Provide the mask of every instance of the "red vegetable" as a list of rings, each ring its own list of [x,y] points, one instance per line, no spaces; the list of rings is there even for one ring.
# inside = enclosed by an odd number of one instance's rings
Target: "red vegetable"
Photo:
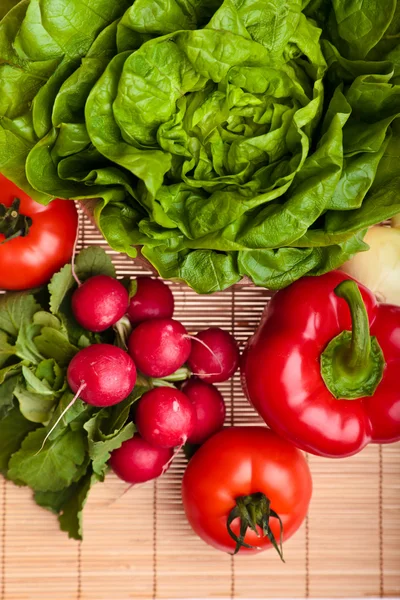
[[[137,289],[133,297],[131,298],[127,314],[133,326],[150,319],[159,318],[172,318],[174,310],[174,297],[169,287],[159,279],[155,279],[148,277],[138,277],[136,280]]]
[[[110,466],[119,478],[134,485],[148,481],[156,478],[163,474],[167,469],[173,456],[173,449],[169,449],[153,446],[146,441],[137,433],[134,437],[124,442],[121,447],[113,451],[110,458]]]
[[[226,409],[223,397],[217,388],[213,385],[196,378],[191,378],[182,386],[182,391],[190,400],[194,408],[196,417],[194,427],[192,432],[188,438],[188,442],[192,444],[202,444],[212,435],[222,429],[225,419]]]
[[[15,290],[21,290],[36,287],[47,283],[55,272],[70,261],[73,251],[78,222],[77,211],[73,202],[62,200],[53,200],[47,207],[37,203],[10,181],[0,174],[0,289]]]
[[[243,386],[250,401],[269,426],[304,450],[327,457],[342,457],[355,454],[370,442],[386,443],[400,440],[400,308],[377,303],[372,293],[344,274],[336,271],[319,277],[305,278],[278,292],[267,306],[259,328],[249,341],[243,358],[242,371]]]
[[[95,344],[79,351],[71,361],[68,367],[67,376],[68,383],[71,389],[75,394],[79,391],[79,397],[87,403],[97,407],[107,407],[118,403],[125,399],[132,391],[136,382],[136,370],[135,365],[130,356],[120,348],[109,344]]]
[[[181,392],[173,387],[158,387],[144,394],[138,402],[135,421],[139,432],[145,440],[151,444],[165,448],[170,448],[183,445],[188,439],[193,431],[195,420],[195,411],[193,406],[189,399]]]
[[[306,460],[299,450],[266,427],[235,427],[225,429],[213,436],[198,450],[190,461],[183,478],[182,491],[184,508],[189,522],[196,533],[207,543],[222,551],[246,553],[264,550],[273,546],[282,557],[281,540],[287,540],[299,528],[306,515],[312,491],[312,480]]]
[[[132,333],[128,341],[129,352],[134,360],[137,367],[142,373],[150,377],[157,378],[161,378],[170,375],[180,368],[187,360],[189,356],[191,348],[191,342],[190,337],[182,324],[176,320],[170,319],[154,319],[140,323]]]
[[[105,330],[113,325],[124,316],[128,308],[129,298],[127,290],[124,287],[117,279],[106,275],[98,275],[90,278],[78,287],[75,291],[72,297],[72,310],[75,317],[79,324],[86,329],[93,332],[100,332]]]
[[[193,374],[210,383],[223,382],[229,379],[237,369],[239,364],[239,351],[237,343],[230,333],[217,327],[214,327],[200,332],[193,338],[193,342],[188,362],[188,364]]]

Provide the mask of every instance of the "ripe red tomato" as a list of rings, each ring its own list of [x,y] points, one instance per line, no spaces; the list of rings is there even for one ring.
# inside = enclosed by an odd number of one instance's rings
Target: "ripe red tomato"
[[[47,207],[37,203],[21,190],[16,185],[0,174],[0,232],[0,289],[13,290],[21,290],[39,286],[49,281],[53,274],[71,260],[76,235],[78,220],[77,210],[73,202],[64,200],[53,200]],[[19,231],[28,226],[27,235],[11,238]],[[20,200],[18,213],[11,209],[13,203],[16,198]],[[10,239],[6,240],[5,231]]]
[[[198,450],[190,461],[183,478],[182,491],[184,508],[189,522],[196,533],[207,543],[222,551],[231,552],[258,552],[274,546],[280,552],[280,519],[282,526],[282,540],[286,540],[296,532],[306,516],[312,491],[312,481],[308,465],[303,454],[291,444],[266,427],[245,427],[241,426],[224,429],[212,437]],[[247,522],[248,527],[242,541],[249,547],[238,544],[241,526]],[[230,520],[232,533],[236,540],[227,531]],[[254,524],[259,536],[250,528]]]

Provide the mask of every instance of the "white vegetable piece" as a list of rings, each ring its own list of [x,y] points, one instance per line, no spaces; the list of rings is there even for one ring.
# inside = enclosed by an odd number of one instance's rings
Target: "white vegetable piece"
[[[371,290],[380,302],[384,302],[400,306],[400,214],[391,220],[391,226],[387,227],[381,226],[374,226],[369,229],[364,240],[370,247],[369,251],[358,253],[341,267],[342,270],[352,276]]]

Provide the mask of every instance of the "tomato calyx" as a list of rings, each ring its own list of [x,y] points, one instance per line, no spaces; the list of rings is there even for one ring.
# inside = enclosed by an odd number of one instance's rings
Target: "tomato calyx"
[[[29,217],[24,215],[19,212],[20,206],[20,200],[16,197],[9,208],[4,205],[5,204],[0,203],[0,233],[4,235],[5,240],[0,243],[0,245],[18,237],[26,237],[32,224],[32,219]]]
[[[249,528],[260,538],[260,533],[257,527],[261,528],[263,537],[267,536],[283,562],[284,562],[282,547],[283,537],[283,526],[281,518],[275,511],[271,509],[271,502],[262,491],[245,496],[235,498],[236,504],[229,513],[227,521],[227,529],[230,537],[237,543],[233,554],[236,554],[243,547],[253,549],[261,549],[257,547],[247,544],[244,540],[246,533]],[[270,527],[269,523],[271,516],[279,521],[280,529],[280,538],[278,543]],[[240,530],[239,537],[234,533],[231,527],[232,522],[237,519],[240,519]]]

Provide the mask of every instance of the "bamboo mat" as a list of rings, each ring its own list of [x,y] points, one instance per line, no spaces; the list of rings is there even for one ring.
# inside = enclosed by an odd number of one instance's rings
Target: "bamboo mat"
[[[119,600],[157,598],[278,598],[400,596],[400,444],[382,447],[370,446],[357,456],[343,460],[326,460],[312,456],[308,457],[314,480],[314,492],[308,518],[301,530],[285,544],[286,565],[271,551],[251,557],[230,557],[209,548],[192,533],[184,517],[180,497],[180,481],[185,465],[184,456],[178,456],[173,466],[161,480],[131,489],[126,493],[127,485],[110,473],[105,482],[94,487],[85,510],[83,544],[70,540],[59,530],[55,517],[34,504],[29,491],[0,479],[0,600]],[[173,285],[177,308],[176,315],[192,332],[214,324],[230,330],[242,344],[255,328],[268,297],[268,292],[249,286],[238,286],[210,297],[200,297],[184,286]],[[227,423],[256,425],[259,420],[244,398],[237,375],[233,381],[220,386],[227,403]],[[111,252],[120,276],[146,273],[144,269],[123,256]],[[101,238],[89,221],[82,217],[80,245],[102,245]]]

